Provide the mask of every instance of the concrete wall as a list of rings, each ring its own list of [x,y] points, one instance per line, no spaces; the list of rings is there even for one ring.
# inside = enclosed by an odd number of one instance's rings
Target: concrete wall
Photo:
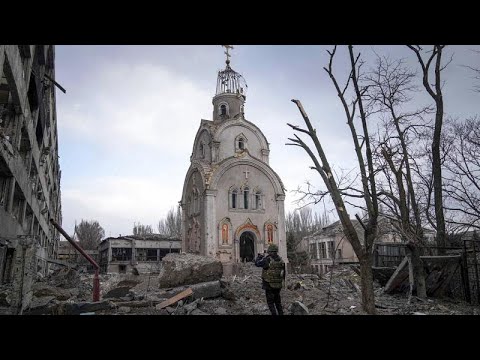
[[[251,155],[261,160],[262,160],[262,149],[266,149],[266,147],[261,136],[257,132],[258,130],[253,127],[248,125],[245,121],[237,120],[239,121],[232,121],[225,125],[215,136],[216,140],[220,142],[219,153],[219,162],[225,159],[239,154],[240,152],[236,150],[235,140],[241,135],[245,140],[245,147]]]
[[[55,86],[44,78],[45,72],[54,78],[54,64],[49,62],[49,51],[54,59],[54,47],[49,45],[23,45],[23,55],[18,45],[0,45],[0,76],[5,76],[10,93],[11,105],[15,111],[5,114],[3,125],[9,124],[8,128],[0,128],[0,168],[4,167],[4,173],[11,176],[11,181],[7,203],[0,208],[0,237],[15,239],[18,235],[35,237],[38,242],[37,248],[43,248],[45,251],[37,251],[36,257],[55,258],[59,234],[49,222],[50,217],[55,219],[61,225],[60,172],[58,158],[57,123],[56,114]],[[37,91],[38,107],[31,112],[27,92],[33,81],[36,85]],[[43,131],[43,137],[37,139],[37,123]],[[46,262],[41,262],[43,267],[42,272],[46,271]],[[34,218],[38,224],[34,228]],[[33,68],[36,75],[32,75]]]

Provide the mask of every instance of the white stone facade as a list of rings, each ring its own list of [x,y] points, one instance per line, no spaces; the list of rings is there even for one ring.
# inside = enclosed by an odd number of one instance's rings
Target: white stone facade
[[[182,251],[215,257],[225,264],[232,264],[243,261],[251,261],[257,254],[267,249],[269,242],[279,245],[279,254],[287,261],[284,210],[285,190],[279,177],[268,164],[269,144],[260,129],[244,117],[244,103],[246,98],[241,87],[234,85],[219,90],[217,86],[217,93],[213,99],[213,120],[202,120],[194,141],[190,167],[186,175],[181,203],[183,223],[183,232]],[[240,77],[227,65],[226,70],[219,72],[219,80],[228,72],[227,76]]]

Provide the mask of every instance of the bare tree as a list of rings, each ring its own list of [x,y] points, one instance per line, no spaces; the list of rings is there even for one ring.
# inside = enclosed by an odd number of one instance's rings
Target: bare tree
[[[333,72],[333,62],[337,47],[328,52],[330,56],[328,67],[324,68],[331,80],[342,103],[352,137],[360,173],[361,187],[357,189],[352,188],[344,189],[340,188],[320,141],[300,101],[292,100],[297,106],[307,127],[306,129],[294,125],[288,124],[293,130],[307,135],[313,142],[317,156],[311,149],[298,135],[294,134],[295,138],[288,138],[292,143],[287,144],[302,147],[307,153],[315,165],[311,168],[319,173],[328,190],[319,196],[330,194],[345,234],[360,262],[362,299],[362,307],[368,314],[375,314],[375,307],[373,287],[372,260],[372,247],[378,231],[378,204],[372,150],[367,122],[368,115],[364,106],[364,96],[367,89],[360,86],[360,70],[363,63],[360,61],[360,53],[356,56],[351,45],[348,48],[351,68],[345,86],[341,88]],[[344,197],[353,197],[364,200],[367,217],[363,219],[357,218],[364,231],[364,236],[361,240],[356,231],[345,206]],[[346,92],[351,83],[353,87],[353,99],[349,105],[346,98]],[[354,122],[357,109],[363,135],[359,135]]]
[[[161,219],[158,224],[158,229],[159,233],[165,236],[178,238],[179,239],[181,238],[182,218],[181,209],[178,205],[176,212],[174,208],[168,211],[167,215],[165,219]]]
[[[422,82],[424,87],[427,92],[435,102],[435,108],[436,112],[433,138],[431,147],[432,155],[432,166],[433,184],[435,213],[437,237],[437,243],[439,247],[445,247],[446,243],[446,234],[444,212],[443,208],[442,181],[442,161],[440,148],[441,146],[441,139],[442,127],[444,119],[444,108],[442,92],[441,71],[450,63],[451,59],[446,65],[442,65],[442,53],[445,45],[434,45],[432,50],[426,61],[423,59],[422,52],[423,49],[419,46],[407,45],[415,54],[422,70]],[[434,63],[434,79],[433,84],[430,83],[431,79],[430,75],[432,63]]]
[[[79,245],[84,249],[92,249],[92,250],[97,248],[101,240],[105,235],[104,229],[100,226],[99,222],[94,220],[88,221],[82,219],[79,225],[75,227],[75,232],[79,241]]]
[[[480,229],[480,118],[471,118],[463,122],[448,124],[445,139],[447,143],[446,159],[445,164],[446,171],[444,175],[445,210],[453,213],[451,218],[446,221],[456,228],[463,231],[471,228]]]
[[[142,236],[149,235],[153,234],[153,230],[151,225],[143,225],[139,223],[137,225],[135,222],[133,230],[133,235],[138,236]]]
[[[479,92],[480,92],[480,83],[479,85],[480,79],[480,67],[476,66],[463,65],[467,68],[474,74],[473,78],[476,80],[476,84],[474,86],[474,91]],[[479,55],[480,55],[480,51],[476,50],[471,50],[474,52]]]
[[[417,246],[423,242],[423,231],[420,206],[417,198],[411,165],[414,161],[412,155],[411,142],[418,139],[419,128],[425,127],[423,115],[430,112],[429,107],[409,112],[402,111],[402,107],[411,100],[410,94],[417,90],[413,83],[416,74],[406,67],[403,60],[393,61],[385,57],[378,56],[376,66],[367,77],[369,88],[368,94],[372,111],[381,114],[384,118],[384,127],[379,137],[376,156],[379,163],[378,169],[382,172],[386,183],[376,181],[379,188],[379,200],[384,206],[383,215],[387,215],[395,220],[393,223],[406,244],[407,254],[412,271],[417,294],[420,298],[426,298],[425,272]]]

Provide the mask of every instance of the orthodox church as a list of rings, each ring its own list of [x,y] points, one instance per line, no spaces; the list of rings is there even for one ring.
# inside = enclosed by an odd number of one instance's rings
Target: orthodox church
[[[279,254],[287,262],[284,207],[285,190],[280,178],[269,165],[269,143],[260,129],[245,118],[246,84],[245,79],[231,68],[228,50],[233,47],[226,45],[226,68],[218,72],[216,92],[213,98],[213,113],[212,120],[201,120],[194,142],[190,166],[186,174],[181,201],[183,225],[182,251],[215,257],[226,266],[239,262],[253,261],[257,253],[263,253],[271,243],[279,245]]]

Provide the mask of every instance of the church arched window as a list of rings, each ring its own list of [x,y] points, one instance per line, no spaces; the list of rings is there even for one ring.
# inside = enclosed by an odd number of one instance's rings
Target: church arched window
[[[236,136],[235,140],[235,144],[234,144],[236,153],[237,152],[243,152],[247,147],[248,140],[245,136],[244,134],[240,134]]]
[[[237,189],[233,189],[231,192],[231,208],[236,209],[234,208],[238,208],[238,191]]]
[[[249,188],[247,187],[246,186],[243,190],[244,209],[248,209],[249,207]]]
[[[256,190],[255,192],[254,201],[254,208],[258,210],[262,209],[263,206],[262,201],[262,194],[260,190]]]
[[[244,150],[245,146],[244,140],[241,136],[238,140],[238,147],[240,150]]]
[[[187,211],[188,215],[191,215],[193,213],[192,204],[192,200],[191,196],[188,196],[187,201]]]
[[[194,188],[193,191],[193,213],[198,213],[199,211],[199,194],[198,189]]]
[[[218,107],[218,115],[223,118],[228,117],[229,113],[229,107],[227,103],[226,102],[222,102]]]
[[[199,154],[200,158],[204,158],[205,156],[205,147],[203,143],[204,142],[200,143],[199,152]]]

